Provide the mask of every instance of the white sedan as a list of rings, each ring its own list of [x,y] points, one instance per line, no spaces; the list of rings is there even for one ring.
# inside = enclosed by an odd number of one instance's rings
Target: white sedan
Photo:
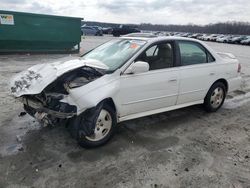
[[[249,36],[247,37],[246,38],[246,39],[241,41],[240,43],[245,45],[249,45],[250,43],[250,36]]]
[[[69,57],[50,63],[36,65],[17,75],[12,79],[10,88],[12,95],[24,104],[24,108],[28,113],[46,124],[55,124],[66,122],[69,129],[80,145],[84,147],[95,147],[105,144],[114,134],[117,123],[132,119],[168,111],[202,103],[208,112],[215,112],[222,106],[227,93],[239,89],[241,82],[241,67],[237,59],[231,54],[214,52],[211,48],[204,43],[197,40],[178,37],[160,37],[144,34],[131,34],[126,36],[112,40],[96,48],[80,57]]]

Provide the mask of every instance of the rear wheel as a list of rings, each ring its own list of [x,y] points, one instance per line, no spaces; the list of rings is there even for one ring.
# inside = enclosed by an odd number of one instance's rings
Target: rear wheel
[[[99,114],[97,118],[93,123],[95,124],[94,134],[93,134],[89,136],[82,135],[80,130],[78,130],[77,138],[79,145],[85,148],[90,148],[97,147],[103,145],[109,141],[111,139],[115,132],[116,122],[117,124],[115,112],[113,108],[107,105],[104,105]]]
[[[216,82],[216,83],[212,85],[212,86],[209,90],[205,98],[204,103],[205,110],[209,112],[215,112],[223,105],[226,95],[226,88],[224,84],[220,82]]]

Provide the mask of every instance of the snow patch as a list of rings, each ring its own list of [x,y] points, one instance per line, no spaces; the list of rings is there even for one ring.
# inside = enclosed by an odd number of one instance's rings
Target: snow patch
[[[0,144],[0,156],[8,156],[17,154],[21,152],[25,151],[25,147],[23,145],[23,141],[28,132],[32,130],[39,130],[41,127],[39,123],[32,117],[27,114],[28,115],[20,116],[16,115],[6,126],[2,127],[2,132],[4,136]]]
[[[225,100],[225,102],[223,106],[224,109],[234,109],[239,107],[249,102],[250,102],[250,92],[247,93],[243,95],[241,95],[231,98],[233,99],[229,99]]]

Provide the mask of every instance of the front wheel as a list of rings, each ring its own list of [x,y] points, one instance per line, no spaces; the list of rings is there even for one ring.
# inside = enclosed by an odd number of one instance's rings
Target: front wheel
[[[114,112],[113,108],[107,105],[104,105],[102,109],[100,111],[98,116],[94,122],[93,122],[95,125],[94,134],[87,136],[81,134],[80,130],[78,130],[77,138],[79,145],[85,148],[91,148],[100,146],[105,144],[111,139],[115,132],[116,123],[117,123],[115,111]]]
[[[206,111],[211,112],[215,112],[223,105],[226,95],[226,88],[224,84],[220,82],[216,82],[218,83],[213,84],[211,88],[209,90],[205,98],[204,103],[204,107]]]

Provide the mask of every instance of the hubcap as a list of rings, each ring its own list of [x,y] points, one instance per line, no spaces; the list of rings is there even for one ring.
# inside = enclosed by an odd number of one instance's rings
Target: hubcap
[[[98,141],[104,138],[109,132],[112,126],[112,119],[110,114],[107,110],[103,109],[102,109],[97,119],[95,129],[94,134],[90,136],[86,136],[86,140],[87,139],[91,141]]]
[[[224,92],[222,88],[218,87],[219,88],[216,88],[213,92],[211,96],[210,103],[213,108],[218,108],[221,104],[223,100],[224,96]]]

